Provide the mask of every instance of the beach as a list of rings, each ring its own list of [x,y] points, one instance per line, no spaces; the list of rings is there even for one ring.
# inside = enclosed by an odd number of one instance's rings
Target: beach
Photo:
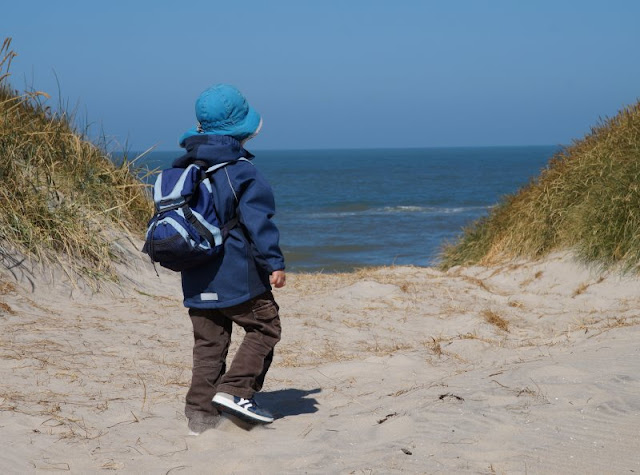
[[[4,449],[0,457],[2,473],[91,473],[107,471],[122,473],[633,473],[640,469],[640,278],[590,269],[574,261],[570,253],[556,253],[540,261],[516,261],[492,267],[455,267],[445,272],[429,267],[381,267],[340,274],[290,273],[287,287],[274,291],[281,308],[283,335],[259,402],[278,416],[273,424],[249,428],[226,418],[217,428],[190,437],[182,410],[190,379],[192,333],[182,301],[178,275],[158,268],[159,276],[139,252],[140,242],[124,240],[118,244],[127,264],[119,264],[120,283],[102,283],[99,292],[58,272],[38,268],[5,270],[0,287],[1,347],[0,435]],[[236,328],[231,354],[243,334]]]
[[[192,9],[170,4],[37,2],[4,4],[5,35],[0,44],[0,414],[0,475],[9,474],[464,474],[640,474],[640,63],[635,61],[640,3],[556,2],[356,2],[325,3],[203,2]],[[246,368],[272,363],[261,391],[251,397],[263,377],[237,385],[249,371],[238,361],[224,382],[198,400],[198,416],[185,417],[185,397],[200,392],[191,382],[193,358],[197,370],[226,365],[202,356],[217,344],[196,329],[198,350],[194,356],[194,330],[182,298],[181,275],[151,263],[172,247],[177,268],[199,262],[184,278],[188,305],[235,304],[233,321],[244,322],[249,308],[264,330],[247,340]],[[228,414],[206,413],[210,396],[226,411],[239,407],[272,423],[255,425]],[[244,339],[244,330],[235,325],[226,363],[230,365]],[[271,296],[263,293],[270,276],[283,332],[271,359],[272,342],[280,336]],[[214,255],[206,264],[184,255],[188,247]],[[193,9],[206,24],[181,27]]]

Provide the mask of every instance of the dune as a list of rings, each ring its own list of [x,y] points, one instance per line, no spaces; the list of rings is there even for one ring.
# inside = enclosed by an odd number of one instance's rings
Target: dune
[[[399,267],[367,269],[345,274],[290,274],[288,286],[275,292],[281,307],[284,334],[259,401],[278,416],[274,424],[250,428],[226,418],[217,428],[189,437],[182,407],[190,378],[192,336],[189,319],[182,305],[178,275],[159,269],[159,276],[137,250],[139,243],[132,241],[120,246],[129,256],[119,268],[120,284],[103,284],[99,293],[38,268],[4,271],[0,288],[0,366],[3,382],[0,392],[0,436],[4,449],[0,455],[2,473],[90,473],[106,470],[129,473],[635,473],[640,469],[640,279],[611,271],[599,272],[575,263],[570,253],[557,253],[536,261],[514,261],[498,267],[454,267],[445,272],[433,268]],[[238,329],[234,337],[234,349],[242,332]]]

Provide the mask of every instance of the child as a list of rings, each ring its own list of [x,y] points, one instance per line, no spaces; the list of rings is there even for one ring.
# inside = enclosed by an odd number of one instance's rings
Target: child
[[[207,168],[224,162],[230,162],[212,174],[210,179],[217,212],[222,223],[233,223],[237,217],[237,225],[232,227],[224,243],[224,250],[218,258],[205,264],[182,272],[184,304],[188,308],[194,331],[193,365],[191,385],[186,397],[185,413],[192,434],[197,434],[217,424],[221,410],[253,423],[271,423],[274,417],[258,405],[252,397],[260,390],[272,360],[274,347],[280,339],[281,331],[278,307],[271,292],[271,286],[278,288],[285,286],[284,258],[279,247],[279,231],[271,219],[275,212],[274,196],[269,185],[249,160],[255,156],[243,148],[244,144],[259,132],[263,121],[237,89],[229,85],[219,84],[204,91],[197,100],[195,109],[198,126],[186,132],[180,139],[180,146],[186,149],[186,154],[176,160],[172,166],[185,167],[192,163]],[[233,322],[243,327],[247,333],[227,371],[226,360]]]

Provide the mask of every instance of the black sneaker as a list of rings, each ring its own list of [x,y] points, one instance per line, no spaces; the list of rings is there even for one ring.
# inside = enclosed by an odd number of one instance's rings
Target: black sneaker
[[[220,410],[229,413],[249,422],[270,423],[274,421],[274,417],[267,411],[259,407],[253,398],[247,399],[221,392],[217,392],[211,402]]]

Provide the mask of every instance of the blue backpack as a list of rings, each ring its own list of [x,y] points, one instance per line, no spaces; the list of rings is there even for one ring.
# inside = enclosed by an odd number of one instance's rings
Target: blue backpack
[[[154,187],[154,200],[156,211],[148,224],[143,252],[149,255],[153,263],[157,263],[166,268],[179,272],[201,264],[213,258],[221,252],[223,243],[229,232],[238,222],[237,216],[226,223],[222,223],[215,208],[210,177],[213,172],[229,164],[227,161],[204,170],[193,163],[186,168],[167,168],[158,175]]]

